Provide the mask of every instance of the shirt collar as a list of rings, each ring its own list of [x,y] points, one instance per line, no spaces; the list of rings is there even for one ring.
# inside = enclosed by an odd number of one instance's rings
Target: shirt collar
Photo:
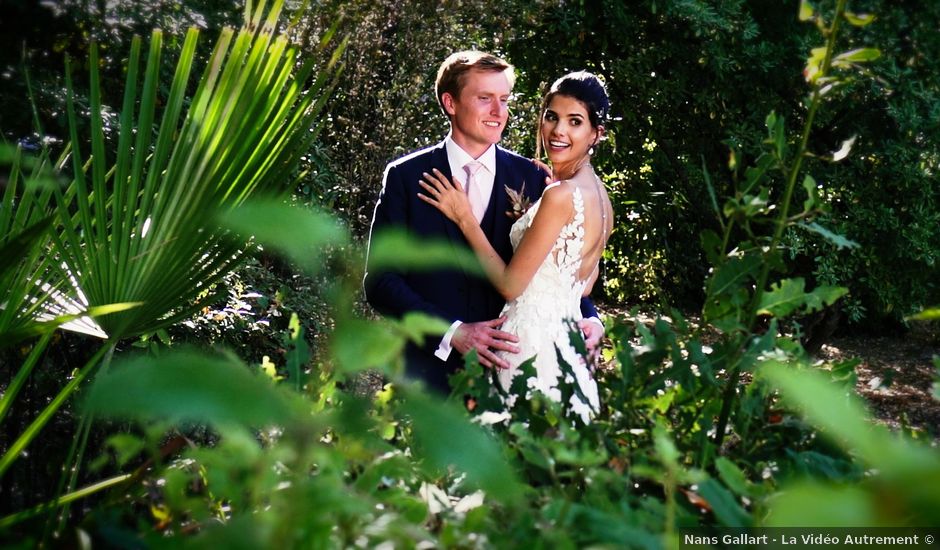
[[[475,160],[483,165],[490,174],[495,174],[496,162],[496,144],[491,145],[479,158],[474,159],[455,142],[449,132],[445,140],[445,148],[450,165],[462,168],[466,164]]]

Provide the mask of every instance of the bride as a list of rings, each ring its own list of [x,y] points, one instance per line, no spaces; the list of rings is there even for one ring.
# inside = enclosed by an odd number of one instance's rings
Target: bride
[[[500,385],[508,391],[522,364],[534,357],[535,376],[526,381],[530,390],[538,390],[557,402],[561,400],[560,379],[577,387],[569,402],[572,411],[586,423],[599,409],[598,391],[590,368],[569,342],[570,322],[580,320],[580,298],[589,294],[598,275],[598,264],[613,225],[613,212],[607,193],[589,162],[594,149],[604,135],[603,121],[610,109],[605,87],[595,75],[582,71],[565,75],[556,81],[542,101],[537,148],[546,151],[552,170],[549,184],[538,201],[515,222],[509,234],[515,252],[507,266],[490,244],[472,212],[467,196],[459,182],[450,180],[439,171],[424,176],[422,200],[434,206],[456,223],[479,258],[490,281],[507,301],[501,315],[507,319],[501,329],[519,336],[519,354],[499,353],[511,366],[498,373]],[[566,375],[559,364],[559,356],[571,369]],[[510,396],[509,407],[517,396]]]

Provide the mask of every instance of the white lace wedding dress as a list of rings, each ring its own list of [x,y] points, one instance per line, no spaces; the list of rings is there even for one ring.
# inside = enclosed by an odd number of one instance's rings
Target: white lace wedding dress
[[[498,374],[499,382],[504,390],[509,391],[512,379],[522,371],[517,367],[534,356],[535,375],[526,382],[529,390],[538,390],[555,401],[561,401],[563,395],[558,387],[559,380],[565,378],[558,361],[556,346],[565,362],[570,366],[575,377],[568,376],[566,382],[577,384],[587,401],[583,401],[576,393],[569,400],[570,409],[587,424],[599,409],[598,389],[588,366],[572,346],[569,339],[569,322],[581,320],[580,301],[588,281],[577,279],[581,270],[584,241],[584,201],[580,189],[575,187],[573,193],[574,219],[563,227],[550,253],[545,259],[521,295],[506,304],[501,314],[508,318],[501,329],[518,336],[520,352],[516,354],[500,353],[512,365]],[[541,199],[511,226],[510,239],[514,250],[518,248],[524,233],[531,225],[539,208]],[[510,408],[520,396],[509,395]],[[548,186],[546,190],[561,183],[557,182]]]

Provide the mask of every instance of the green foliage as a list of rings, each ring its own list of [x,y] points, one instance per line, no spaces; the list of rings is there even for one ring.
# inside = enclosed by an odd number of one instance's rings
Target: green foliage
[[[840,236],[827,183],[838,168],[814,163],[815,124],[856,79],[845,71],[875,57],[864,45],[839,37],[839,22],[871,28],[871,16],[846,12],[841,0],[833,11],[802,3],[798,18],[813,22],[827,44],[816,52],[806,47],[812,96],[806,103],[734,118],[715,114],[728,127],[741,124],[743,139],[731,139],[731,164],[716,170],[711,160],[718,141],[703,149],[706,170],[697,171],[700,156],[673,162],[672,170],[702,184],[696,190],[679,186],[673,198],[652,191],[679,142],[662,132],[666,119],[687,130],[701,123],[682,108],[667,117],[682,89],[639,83],[635,89],[657,123],[642,127],[642,151],[625,172],[610,172],[621,207],[651,208],[636,232],[614,247],[671,235],[695,235],[691,204],[709,227],[698,239],[711,266],[704,287],[703,326],[695,326],[675,311],[647,322],[634,315],[610,322],[609,368],[597,372],[602,408],[586,426],[563,405],[578,389],[560,384],[561,403],[525,388],[527,373],[515,379],[508,415],[497,387],[472,355],[455,379],[452,399],[443,401],[403,378],[400,352],[406,343],[444,332],[447,323],[417,315],[396,321],[363,319],[353,305],[361,274],[361,253],[335,221],[314,209],[285,208],[276,201],[243,202],[241,191],[223,192],[219,204],[190,211],[183,190],[161,210],[173,220],[199,215],[196,240],[216,236],[209,254],[254,246],[284,254],[316,281],[330,308],[328,329],[293,314],[279,327],[278,354],[246,362],[228,353],[161,349],[174,338],[158,331],[143,345],[159,353],[118,358],[97,376],[85,400],[87,416],[116,420],[94,472],[116,469],[118,474],[0,519],[5,537],[39,532],[38,517],[91,495],[82,518],[65,514],[66,525],[105,545],[294,547],[361,546],[519,547],[534,542],[554,546],[674,547],[678,528],[769,525],[904,525],[937,523],[937,452],[876,427],[850,394],[855,363],[812,365],[789,326],[792,316],[829,306],[845,295],[845,288],[810,279],[786,261],[807,236],[829,240],[835,255],[866,250],[858,235]],[[582,33],[584,23],[632,22],[623,29],[654,29],[669,56],[705,56],[695,71],[726,77],[768,55],[753,38],[772,28],[744,3],[650,2],[635,14],[612,2],[597,13],[580,4],[558,5],[520,28],[554,28],[561,40],[554,60],[545,52],[517,52],[534,67],[564,64],[568,51],[579,51],[614,75],[627,73],[635,59],[611,57],[627,45],[626,35]],[[87,177],[96,193],[76,193],[77,206],[58,215],[82,229],[60,238],[62,250],[94,266],[104,252],[70,249],[79,237],[104,250],[121,240],[105,236],[133,209],[114,206],[133,201],[123,169],[95,161],[72,165],[76,188]],[[394,234],[376,251],[390,266],[433,267],[477,262],[442,245],[415,242]],[[132,157],[170,169],[239,171],[247,157],[211,153],[232,136],[207,133],[207,143],[186,140],[188,126],[182,125],[178,139],[201,151],[179,165]],[[411,41],[421,35],[418,14],[432,5],[381,6]],[[375,368],[391,383],[365,395],[354,391],[349,378]],[[672,250],[657,268],[621,263],[619,277],[633,269],[660,277],[683,252]],[[521,3],[499,8],[507,21],[524,20],[546,4]],[[385,106],[418,93],[397,75],[386,89]],[[363,29],[376,29],[387,19],[370,19],[371,6],[352,4],[348,12]],[[27,256],[44,233],[26,223],[4,238],[25,238]],[[303,338],[310,327],[329,336],[329,353],[316,354]],[[104,159],[103,121],[92,122],[93,159]],[[617,146],[597,163],[613,162],[631,140],[626,131],[610,138]],[[59,397],[64,400],[100,363],[94,356]],[[404,42],[385,35],[375,48],[403,57]],[[635,176],[647,186],[634,204],[621,184]],[[854,141],[839,139],[844,145],[827,159],[846,167]],[[445,34],[466,25],[459,10],[445,15]],[[279,87],[244,105],[246,114],[272,96],[284,99]],[[140,326],[152,330],[173,321],[159,314]],[[715,58],[734,36],[742,52]],[[681,51],[674,37],[690,38],[701,50]],[[722,98],[691,102],[717,113]],[[15,443],[3,457],[3,468],[24,448]],[[119,278],[100,277],[105,297]],[[338,194],[334,205],[352,205],[355,196]],[[379,55],[362,69],[371,70],[390,59]],[[188,301],[177,299],[168,311],[185,312]],[[292,29],[303,39],[316,23]],[[358,56],[376,52],[352,41]],[[294,174],[289,166],[277,166],[279,178]],[[485,21],[476,26],[481,36],[493,31]],[[789,120],[802,120],[802,131],[795,135]],[[636,59],[647,64],[655,55],[643,51]],[[202,265],[191,257],[184,271]],[[669,65],[655,66],[662,80]],[[232,289],[239,300],[252,292]],[[147,291],[161,286],[145,278]],[[255,307],[237,306],[248,317]],[[576,331],[574,347],[585,351]],[[209,279],[195,285],[206,293]],[[340,100],[353,101],[347,88]]]
[[[66,80],[72,176],[64,190],[55,183],[38,188],[35,181],[46,176],[49,152],[44,149],[30,176],[24,179],[19,149],[15,154],[0,216],[0,243],[26,245],[1,272],[8,284],[0,334],[11,341],[66,323],[64,327],[109,339],[54,396],[26,429],[8,445],[0,459],[1,477],[49,421],[122,338],[158,330],[200,310],[212,297],[204,291],[236,264],[243,242],[228,241],[207,213],[229,210],[254,194],[284,197],[291,191],[283,182],[316,134],[314,126],[329,90],[329,76],[337,63],[336,55],[315,76],[312,60],[295,69],[295,52],[285,36],[274,33],[283,3],[249,12],[240,32],[224,29],[193,96],[187,97],[190,72],[194,65],[198,30],[188,31],[168,92],[160,94],[162,33],[154,30],[141,84],[138,80],[141,41],[132,39],[115,151],[110,151],[103,124],[109,110],[103,105],[97,45],[90,48],[89,134],[83,139],[67,60]],[[50,339],[44,337],[19,370],[1,404],[4,415]],[[81,462],[90,424],[83,418],[67,462]],[[54,228],[50,226],[52,196],[56,202]],[[53,319],[50,327],[37,326],[37,321]],[[73,487],[77,468],[72,468],[69,487]],[[49,232],[48,246],[42,238]]]

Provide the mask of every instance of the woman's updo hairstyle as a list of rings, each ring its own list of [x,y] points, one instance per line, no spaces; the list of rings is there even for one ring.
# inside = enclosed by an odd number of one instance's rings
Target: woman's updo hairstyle
[[[540,114],[544,116],[544,111],[555,96],[560,95],[571,97],[583,103],[587,109],[591,125],[596,128],[606,121],[609,110],[609,100],[604,83],[595,75],[586,71],[578,71],[564,75],[555,81],[543,100]]]

